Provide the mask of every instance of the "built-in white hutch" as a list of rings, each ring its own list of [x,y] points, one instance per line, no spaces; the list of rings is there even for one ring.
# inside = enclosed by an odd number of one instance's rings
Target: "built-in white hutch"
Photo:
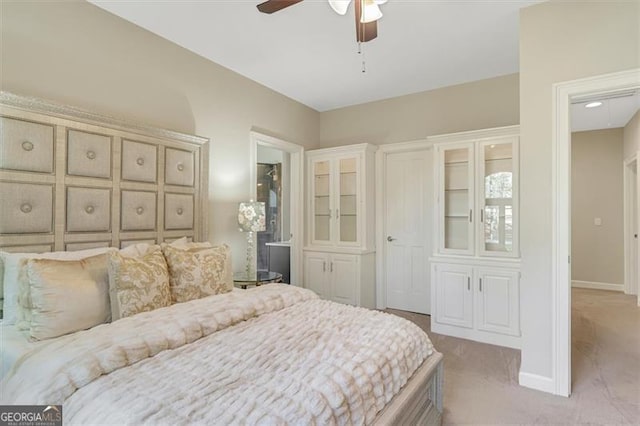
[[[432,313],[431,328],[433,332],[494,344],[520,348],[519,282],[520,278],[519,229],[519,161],[518,156],[519,126],[497,128],[429,137],[434,146],[435,198],[436,217],[435,230],[435,252],[430,260],[432,273],[431,286]]]
[[[373,308],[375,304],[374,189],[374,168],[376,147],[368,143],[307,151],[307,204],[306,245],[304,249],[304,282],[306,287],[314,291],[324,298],[343,303]]]

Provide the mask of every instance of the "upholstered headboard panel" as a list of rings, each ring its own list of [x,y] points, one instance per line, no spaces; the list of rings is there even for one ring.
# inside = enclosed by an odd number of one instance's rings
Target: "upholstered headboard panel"
[[[0,251],[45,251],[76,250],[105,246],[123,247],[136,242],[162,242],[185,236],[201,241],[207,238],[207,213],[208,139],[140,125],[136,125],[35,99],[21,97],[4,92],[0,94]]]

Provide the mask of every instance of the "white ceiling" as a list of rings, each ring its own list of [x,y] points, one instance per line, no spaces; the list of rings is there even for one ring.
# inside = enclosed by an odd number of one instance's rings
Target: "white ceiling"
[[[580,102],[572,103],[571,110],[571,130],[574,132],[624,127],[640,108],[640,91],[636,91],[620,95],[615,95],[611,97],[593,97]],[[586,104],[596,100],[602,101],[602,105],[594,108],[585,108]]]
[[[289,97],[320,111],[518,72],[518,10],[541,0],[478,1],[430,0],[392,0],[381,6],[384,16],[378,22],[378,38],[363,45],[366,62],[366,73],[361,72],[362,57],[357,52],[352,3],[346,16],[336,15],[325,0],[307,0],[271,15],[259,13],[255,7],[261,0],[221,1],[165,1],[151,0],[121,1],[89,0],[94,4]]]

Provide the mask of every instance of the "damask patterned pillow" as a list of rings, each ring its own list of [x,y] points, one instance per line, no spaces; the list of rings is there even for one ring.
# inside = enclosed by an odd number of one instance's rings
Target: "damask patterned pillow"
[[[151,246],[145,254],[139,257],[124,256],[118,252],[112,253],[109,259],[109,271],[111,310],[113,321],[139,313],[171,305],[171,297],[167,264],[159,246]]]
[[[172,299],[174,303],[178,303],[218,294],[229,292],[233,289],[233,275],[230,248],[226,245],[207,248],[198,247],[184,248],[163,244],[162,248],[169,268]]]

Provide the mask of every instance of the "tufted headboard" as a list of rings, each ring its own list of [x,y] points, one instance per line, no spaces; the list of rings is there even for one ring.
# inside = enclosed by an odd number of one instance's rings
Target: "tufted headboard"
[[[0,250],[16,252],[70,251],[105,246],[123,247],[136,242],[160,242],[172,240],[185,235],[201,242],[207,238],[208,139],[166,130],[137,125],[36,99],[0,92]]]

